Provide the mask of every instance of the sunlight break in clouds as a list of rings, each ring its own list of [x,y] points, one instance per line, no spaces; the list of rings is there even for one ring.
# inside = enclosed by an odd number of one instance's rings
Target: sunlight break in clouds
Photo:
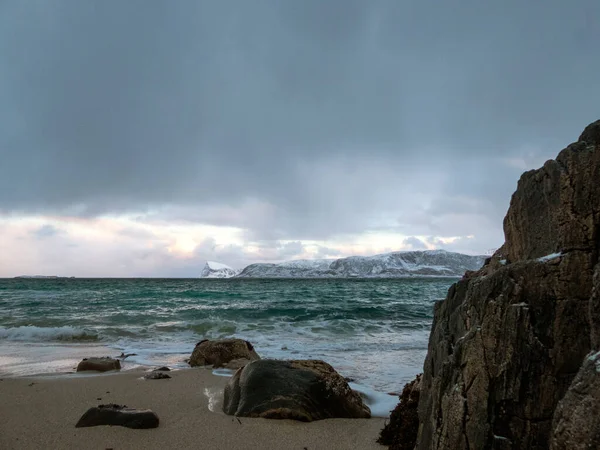
[[[12,256],[0,259],[0,278],[21,275],[51,275],[84,277],[161,276],[196,277],[207,259],[217,260],[237,268],[256,262],[279,262],[292,259],[337,258],[356,255],[369,255],[397,250],[430,249],[453,243],[460,238],[452,237],[438,238],[425,236],[411,237],[388,233],[368,233],[346,237],[342,240],[320,241],[312,240],[244,241],[245,231],[237,228],[193,224],[145,223],[130,217],[83,218],[47,216],[0,218],[0,254]]]

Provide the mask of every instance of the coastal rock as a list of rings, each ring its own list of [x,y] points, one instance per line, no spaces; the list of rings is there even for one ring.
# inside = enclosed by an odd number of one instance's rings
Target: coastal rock
[[[129,408],[125,405],[108,404],[90,408],[77,422],[76,427],[90,427],[104,425],[122,426],[135,429],[157,428],[159,424],[159,418],[152,410],[140,410]]]
[[[388,445],[390,450],[413,450],[416,442],[419,427],[418,408],[421,386],[421,381],[422,375],[418,375],[414,380],[406,384],[400,396],[400,401],[396,408],[391,412],[390,421],[383,429],[377,442],[383,445]]]
[[[297,420],[306,422],[329,418],[370,418],[370,409],[364,404],[360,395],[351,389],[343,377],[337,373],[333,367],[321,360],[255,360],[236,372],[225,387],[223,409],[226,414],[238,416]]]
[[[204,340],[199,342],[194,349],[190,358],[189,364],[193,367],[198,366],[212,365],[216,368],[219,368],[234,360],[243,359],[250,361],[261,359],[250,342],[240,339],[225,339],[216,341]]]
[[[145,374],[143,378],[146,379],[153,379],[151,380],[160,379],[167,379],[171,378],[171,376],[161,371],[156,370],[149,373]]]
[[[554,415],[553,427],[554,428],[551,450],[589,450],[600,446],[600,394],[600,352],[594,352],[587,357],[569,389],[559,404]]]
[[[76,370],[77,372],[86,371],[96,371],[103,372],[113,370],[120,370],[121,366],[119,360],[108,357],[93,357],[91,358],[84,358],[78,365]]]
[[[549,449],[554,434],[555,448],[580,448],[577,439],[587,440],[593,434],[596,409],[581,404],[574,410],[575,398],[588,399],[597,398],[597,385],[592,382],[590,364],[581,365],[592,348],[597,348],[600,335],[600,299],[593,287],[598,275],[598,260],[600,249],[600,120],[586,128],[579,141],[569,146],[540,169],[524,173],[512,198],[509,210],[504,221],[505,243],[480,270],[468,273],[450,288],[446,299],[434,305],[434,318],[424,370],[419,406],[419,433],[415,449]],[[555,411],[561,399],[561,405],[553,422]],[[579,370],[578,380],[571,384]]]

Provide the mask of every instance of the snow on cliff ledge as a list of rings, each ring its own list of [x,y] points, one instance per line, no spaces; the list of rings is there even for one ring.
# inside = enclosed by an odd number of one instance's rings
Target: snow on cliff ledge
[[[229,278],[237,275],[240,272],[224,264],[212,261],[207,261],[205,265],[200,274],[200,278]]]

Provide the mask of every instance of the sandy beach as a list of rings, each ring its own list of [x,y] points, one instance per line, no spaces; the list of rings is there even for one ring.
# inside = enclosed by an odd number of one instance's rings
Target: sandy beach
[[[5,378],[0,381],[0,449],[146,449],[199,448],[219,450],[266,449],[280,450],[287,449],[307,450],[328,449],[384,449],[374,441],[385,422],[384,418],[361,419],[333,419],[306,423],[261,419],[237,418],[223,414],[218,403],[219,394],[229,378],[214,375],[207,369],[189,369],[170,372],[171,380],[145,380],[140,378],[145,372],[140,370],[98,375],[72,375]],[[161,419],[157,429],[141,430],[104,426],[85,428],[75,428],[75,423],[88,408],[107,403],[115,403],[141,409],[151,408]],[[209,409],[209,403],[213,404],[214,412]]]

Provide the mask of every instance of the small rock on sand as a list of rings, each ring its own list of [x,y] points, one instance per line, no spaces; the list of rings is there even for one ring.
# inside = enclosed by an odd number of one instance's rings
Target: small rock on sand
[[[159,418],[152,410],[140,410],[129,408],[125,405],[108,404],[90,408],[77,422],[76,427],[89,427],[103,425],[114,425],[137,429],[157,428],[159,424]]]
[[[171,378],[168,374],[158,371],[152,371],[152,372],[145,374],[143,378],[146,379],[167,379]]]
[[[120,370],[121,366],[119,360],[108,357],[93,357],[91,358],[85,358],[78,364],[77,368],[77,372],[86,371],[96,371],[103,372],[113,370]]]

